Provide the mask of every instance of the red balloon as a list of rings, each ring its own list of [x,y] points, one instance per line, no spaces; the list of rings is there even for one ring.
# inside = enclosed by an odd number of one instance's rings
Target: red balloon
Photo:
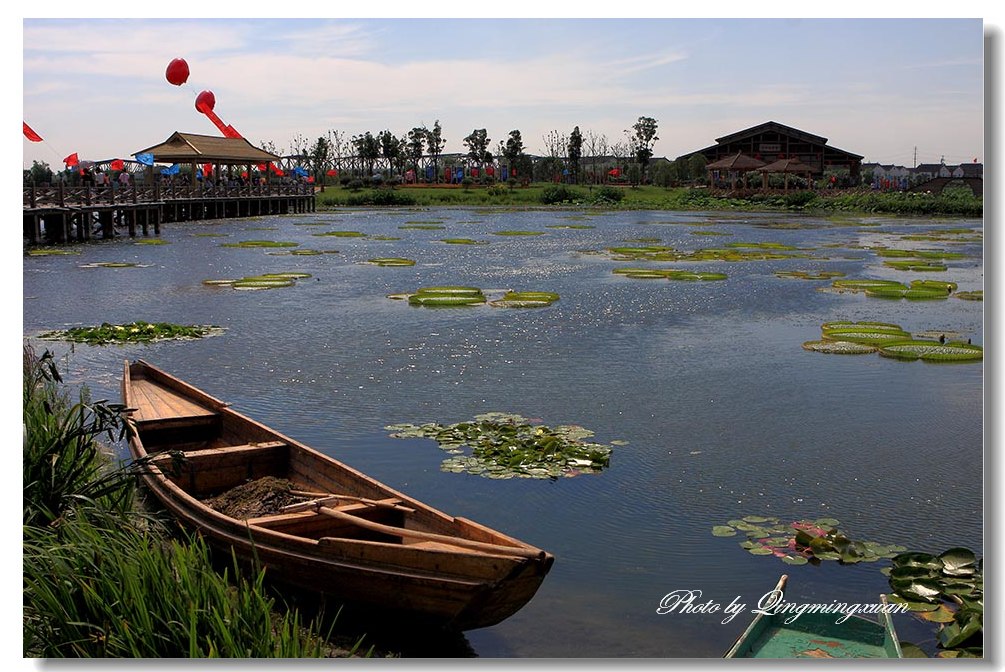
[[[169,83],[178,86],[182,85],[188,80],[190,73],[189,66],[185,60],[176,58],[171,61],[167,67],[166,72],[166,77]]]
[[[207,90],[208,91],[202,91],[197,97],[195,103],[195,107],[198,111],[203,112],[207,110],[212,111],[215,107],[215,96],[212,92]]]

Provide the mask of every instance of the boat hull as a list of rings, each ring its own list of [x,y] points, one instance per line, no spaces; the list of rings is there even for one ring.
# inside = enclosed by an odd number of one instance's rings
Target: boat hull
[[[149,462],[142,479],[151,493],[184,527],[198,532],[212,546],[237,559],[244,567],[264,567],[267,579],[321,596],[461,630],[491,626],[514,614],[534,596],[555,559],[549,553],[463,518],[448,516],[229,408],[225,403],[143,362],[127,363],[123,379],[123,397],[134,431],[129,441],[132,457]],[[242,519],[209,508],[204,499],[266,475],[289,480],[299,491],[345,497],[337,506],[326,503],[300,510]]]

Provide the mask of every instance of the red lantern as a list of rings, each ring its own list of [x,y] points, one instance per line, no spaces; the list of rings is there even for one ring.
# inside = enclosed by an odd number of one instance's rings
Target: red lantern
[[[335,177],[338,175],[338,171],[334,169],[330,169],[326,171],[326,175],[331,177]]]
[[[187,63],[184,59],[176,58],[169,63],[166,70],[166,78],[168,82],[174,85],[179,86],[183,84],[188,80],[190,73],[189,67]]]
[[[207,90],[208,91],[203,91],[196,97],[195,106],[196,110],[205,114],[208,111],[212,111],[215,107],[215,96],[212,92]]]
[[[307,183],[313,184],[315,182],[315,178],[313,176],[309,176],[307,179]]]
[[[123,171],[125,168],[124,161],[117,159],[110,162],[110,169],[114,171]]]
[[[202,171],[205,176],[211,176],[213,172],[213,168],[212,164],[208,163],[202,166]]]
[[[495,171],[493,166],[490,166],[486,168],[486,174],[490,176],[493,176]]]

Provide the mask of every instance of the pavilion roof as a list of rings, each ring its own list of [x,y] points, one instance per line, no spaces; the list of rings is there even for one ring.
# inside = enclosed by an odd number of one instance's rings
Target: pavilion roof
[[[134,156],[146,153],[153,154],[155,163],[190,163],[243,164],[272,162],[279,161],[281,157],[253,146],[249,141],[243,138],[232,138],[185,133],[176,131],[163,143],[135,152]]]
[[[706,170],[722,170],[745,171],[753,171],[766,165],[764,161],[739,153],[706,165]]]
[[[758,172],[767,173],[811,173],[815,170],[810,166],[802,162],[795,158],[781,159],[758,169]]]

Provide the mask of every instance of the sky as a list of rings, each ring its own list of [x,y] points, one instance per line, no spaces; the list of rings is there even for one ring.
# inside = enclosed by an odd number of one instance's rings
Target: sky
[[[447,152],[466,151],[462,139],[476,129],[486,129],[492,151],[518,129],[529,153],[545,153],[545,135],[579,130],[620,143],[640,116],[659,122],[654,154],[671,158],[714,144],[714,139],[771,120],[827,138],[831,146],[865,156],[865,161],[900,164],[985,161],[984,26],[980,18],[744,18],[294,18],[22,18],[23,118],[44,140],[40,144],[23,140],[23,167],[37,159],[58,170],[71,152],[83,160],[125,158],[163,141],[175,131],[220,135],[215,126],[193,106],[199,91],[213,91],[217,115],[257,146],[270,142],[287,154],[299,135],[312,141],[334,129],[345,137],[387,129],[400,137],[413,128],[441,122]],[[166,66],[174,58],[185,58],[192,73],[187,83],[176,87],[165,79]]]

